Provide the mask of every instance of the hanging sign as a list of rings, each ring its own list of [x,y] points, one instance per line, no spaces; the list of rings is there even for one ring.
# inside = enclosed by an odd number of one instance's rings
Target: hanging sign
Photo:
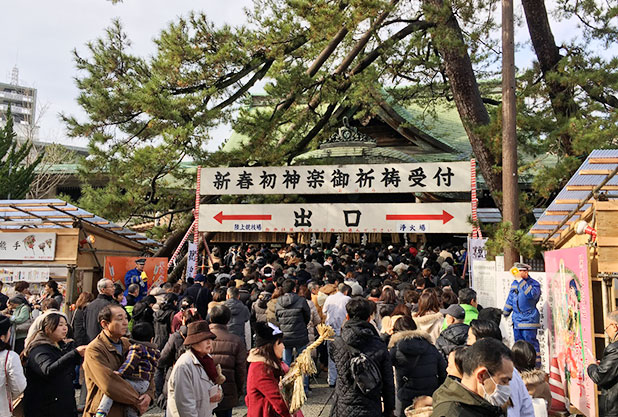
[[[49,281],[50,277],[50,269],[45,267],[4,267],[0,266],[0,281],[3,283],[12,283],[20,281],[25,281],[31,283],[40,283]]]
[[[56,237],[56,233],[0,233],[0,260],[24,260],[47,261],[52,261],[55,259]]]
[[[468,221],[471,211],[470,203],[430,203],[414,204],[404,203],[382,204],[310,204],[299,203],[291,204],[200,205],[199,228],[201,232],[333,232],[360,233],[468,233],[473,228]]]
[[[417,192],[471,192],[471,166],[469,161],[459,162],[379,164],[294,166],[274,167],[252,167],[230,168],[222,167],[201,169],[201,195],[294,194],[406,193]]]
[[[186,274],[186,278],[194,278],[197,271],[197,267],[198,251],[198,245],[190,242],[188,244],[187,263]]]

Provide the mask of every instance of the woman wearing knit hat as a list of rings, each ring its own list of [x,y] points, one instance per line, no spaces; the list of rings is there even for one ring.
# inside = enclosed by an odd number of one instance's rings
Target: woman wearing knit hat
[[[282,361],[284,346],[282,341],[283,335],[282,331],[272,323],[258,322],[255,325],[255,348],[250,351],[247,360],[250,364],[247,379],[247,394],[245,400],[248,410],[247,417],[261,417],[270,416],[291,417],[289,409],[280,393],[279,384],[280,378],[284,376],[289,368]],[[296,415],[302,415],[299,411]]]
[[[9,342],[11,335],[11,322],[8,317],[0,316],[0,416],[5,417],[12,416],[12,400],[17,398],[26,388],[26,380],[20,359],[17,353],[11,351],[11,346]],[[10,392],[6,391],[10,388]]]

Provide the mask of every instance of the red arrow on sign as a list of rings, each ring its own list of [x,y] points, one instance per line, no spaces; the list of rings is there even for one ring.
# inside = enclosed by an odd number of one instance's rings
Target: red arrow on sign
[[[395,215],[391,215],[387,214],[386,216],[386,220],[418,220],[416,221],[423,220],[442,220],[443,224],[447,223],[454,218],[451,214],[443,210],[441,214],[434,215],[414,214]]]
[[[271,220],[273,216],[269,215],[223,215],[222,211],[212,217],[221,224],[225,220],[242,220],[246,221],[255,220]]]

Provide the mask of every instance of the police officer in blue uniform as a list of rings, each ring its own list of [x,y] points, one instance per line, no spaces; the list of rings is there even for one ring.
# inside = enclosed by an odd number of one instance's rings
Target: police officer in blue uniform
[[[144,271],[144,267],[146,260],[145,258],[140,258],[135,261],[136,267],[128,271],[127,272],[124,279],[125,287],[124,296],[126,297],[128,294],[128,286],[135,283],[140,286],[140,290],[139,294],[136,298],[136,302],[140,301],[144,297],[147,295],[148,290],[147,277]]]
[[[513,314],[512,318],[514,331],[514,341],[525,340],[533,345],[537,354],[537,366],[540,367],[540,347],[537,338],[537,332],[540,327],[540,314],[536,306],[541,296],[541,287],[538,281],[532,279],[529,275],[530,266],[522,263],[515,263],[514,267],[511,271],[518,277],[512,282],[510,291],[503,310],[505,315]]]

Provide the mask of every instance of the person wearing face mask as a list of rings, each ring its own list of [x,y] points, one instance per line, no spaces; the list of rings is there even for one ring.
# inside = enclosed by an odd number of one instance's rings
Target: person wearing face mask
[[[433,396],[433,417],[471,417],[479,416],[490,417],[505,416],[504,408],[510,397],[509,383],[512,377],[514,367],[510,351],[503,343],[491,338],[484,338],[475,343],[466,350],[465,359],[462,365],[463,377],[460,383],[449,377],[435,392]]]
[[[602,359],[595,364],[589,365],[587,369],[588,375],[598,386],[601,391],[599,402],[599,416],[604,417],[614,417],[618,416],[618,309],[607,315],[605,330],[610,342],[605,348]]]

